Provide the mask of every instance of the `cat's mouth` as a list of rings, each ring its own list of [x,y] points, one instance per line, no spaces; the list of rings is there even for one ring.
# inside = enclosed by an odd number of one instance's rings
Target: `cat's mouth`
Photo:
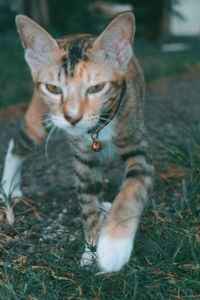
[[[80,137],[86,134],[95,126],[97,122],[93,121],[95,120],[89,122],[86,120],[82,120],[79,122],[75,124],[72,124],[64,119],[63,117],[59,117],[54,115],[51,116],[52,123],[55,127],[60,129],[72,136],[76,137],[80,136]]]

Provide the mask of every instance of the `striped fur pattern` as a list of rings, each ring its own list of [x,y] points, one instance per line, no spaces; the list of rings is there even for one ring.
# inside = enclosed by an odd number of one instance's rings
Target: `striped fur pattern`
[[[153,183],[153,175],[154,171],[146,140],[146,132],[144,127],[143,116],[144,82],[142,72],[132,49],[135,27],[133,14],[128,12],[119,15],[113,20],[99,37],[88,35],[69,36],[63,39],[55,40],[45,31],[41,27],[25,16],[18,16],[16,20],[17,27],[25,50],[25,58],[30,67],[35,87],[34,95],[29,107],[21,130],[15,139],[12,154],[24,157],[38,144],[42,141],[46,134],[43,124],[43,119],[48,118],[53,126],[65,131],[68,136],[74,155],[74,174],[77,186],[77,192],[82,212],[82,219],[86,242],[86,251],[82,258],[82,265],[91,264],[90,245],[97,247],[97,256],[98,264],[102,271],[109,272],[120,270],[129,260],[138,223]],[[102,179],[101,164],[108,159],[113,159],[121,159],[124,163],[125,168],[124,177],[120,190],[114,201],[112,206],[102,202]],[[91,148],[92,139],[89,132],[95,128],[100,128],[99,137],[103,145],[101,152],[93,152]]]

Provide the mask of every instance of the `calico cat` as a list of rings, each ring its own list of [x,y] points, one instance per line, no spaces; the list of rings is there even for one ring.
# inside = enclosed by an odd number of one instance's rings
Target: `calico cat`
[[[20,172],[21,166],[28,153],[45,138],[46,134],[42,116],[48,113],[52,125],[65,131],[73,153],[73,166],[82,215],[82,220],[86,243],[86,248],[81,260],[81,265],[90,265],[94,257],[90,246],[96,246],[97,264],[103,272],[111,272],[120,270],[129,260],[132,250],[135,235],[142,212],[153,184],[154,169],[148,147],[143,119],[144,89],[143,75],[132,48],[135,30],[135,24],[134,15],[129,11],[116,16],[98,37],[87,34],[71,36],[56,40],[37,24],[26,16],[20,15],[16,16],[16,24],[25,52],[25,58],[30,68],[34,84],[34,93],[18,135],[10,141],[8,151],[6,156],[2,183],[7,194],[14,189],[12,196],[20,196]],[[119,159],[124,162],[124,176],[120,189],[112,205],[107,202],[101,202],[99,197],[102,189],[102,181],[101,164],[106,158],[108,146],[112,151],[112,159]]]

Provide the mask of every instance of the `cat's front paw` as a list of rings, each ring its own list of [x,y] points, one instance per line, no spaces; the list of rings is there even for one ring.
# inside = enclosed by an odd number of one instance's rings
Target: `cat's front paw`
[[[102,202],[101,207],[102,211],[107,214],[109,213],[112,207],[112,204],[109,202]]]
[[[98,264],[102,271],[105,272],[116,272],[120,270],[129,260],[131,255],[133,245],[133,241],[132,238],[115,238],[108,234],[106,234],[102,232],[100,235],[98,244],[97,249],[97,258]]]

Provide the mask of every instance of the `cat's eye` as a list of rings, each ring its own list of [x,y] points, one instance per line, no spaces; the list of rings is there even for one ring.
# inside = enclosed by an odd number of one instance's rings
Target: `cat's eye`
[[[62,89],[59,87],[55,85],[47,84],[45,85],[48,91],[54,94],[62,94]]]
[[[95,85],[94,85],[88,88],[87,93],[92,94],[98,93],[99,92],[105,87],[105,83],[100,83]]]

